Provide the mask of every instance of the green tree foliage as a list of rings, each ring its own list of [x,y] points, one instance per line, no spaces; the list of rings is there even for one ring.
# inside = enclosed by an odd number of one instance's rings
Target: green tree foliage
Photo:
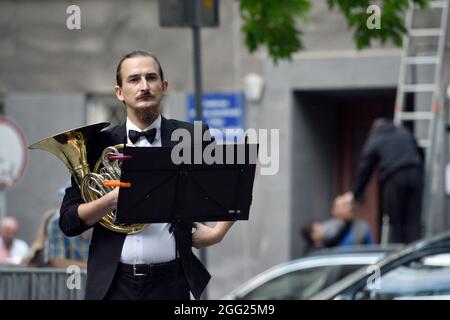
[[[245,35],[245,43],[251,53],[264,45],[275,64],[281,59],[291,59],[292,54],[302,49],[301,32],[296,25],[297,18],[307,22],[313,0],[240,0],[240,9],[243,22],[242,30]],[[354,41],[359,50],[370,46],[372,41],[378,39],[382,44],[391,41],[400,47],[402,42],[402,36],[406,31],[404,24],[404,14],[409,8],[409,0],[381,0],[377,1],[365,0],[327,0],[330,10],[337,8],[344,16],[348,23],[349,29],[354,31]],[[368,29],[367,21],[372,13],[367,13],[367,8],[373,4],[379,5],[381,12],[381,29]],[[411,0],[417,5],[424,9],[428,4],[429,0]]]

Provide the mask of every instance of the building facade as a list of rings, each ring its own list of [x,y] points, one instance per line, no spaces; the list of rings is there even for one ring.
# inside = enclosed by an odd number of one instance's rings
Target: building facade
[[[304,244],[299,234],[299,227],[308,220],[329,218],[332,198],[350,188],[358,155],[373,119],[379,116],[392,117],[400,62],[401,50],[392,46],[381,47],[376,44],[370,49],[357,51],[345,20],[338,12],[328,10],[325,0],[314,1],[310,21],[305,25],[301,25],[305,50],[289,61],[274,65],[263,49],[250,56],[244,46],[238,0],[221,0],[220,5],[220,25],[216,28],[206,28],[201,30],[204,92],[243,92],[243,78],[250,73],[256,73],[264,79],[264,88],[261,100],[246,103],[245,116],[247,128],[264,129],[279,129],[279,172],[271,176],[256,175],[250,220],[237,222],[222,243],[208,249],[208,268],[213,276],[209,289],[209,297],[218,298],[254,275],[278,263],[301,256]],[[169,95],[164,103],[164,114],[170,118],[187,119],[186,96],[193,91],[192,33],[189,28],[160,28],[158,16],[158,2],[154,0],[122,1],[83,0],[76,3],[81,8],[81,30],[69,30],[66,25],[68,1],[47,0],[43,1],[1,1],[0,6],[0,39],[3,47],[0,53],[0,88],[4,114],[14,119],[24,131],[29,143],[71,128],[103,120],[123,121],[123,108],[113,95],[115,66],[122,55],[133,49],[149,50],[159,57],[169,84]],[[31,151],[29,155],[28,169],[21,181],[7,191],[8,213],[18,217],[21,227],[20,236],[30,242],[34,239],[38,224],[46,209],[60,205],[57,190],[70,176],[60,160],[43,151]],[[369,220],[375,232],[377,225],[377,186],[372,180],[365,208],[360,214]],[[450,221],[442,212],[437,214],[433,231],[449,228]]]

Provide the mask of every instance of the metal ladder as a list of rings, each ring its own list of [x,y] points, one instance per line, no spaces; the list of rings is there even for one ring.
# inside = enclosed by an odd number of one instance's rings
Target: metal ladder
[[[418,143],[420,147],[427,148],[426,157],[429,160],[432,147],[433,136],[437,114],[440,110],[441,101],[440,86],[442,64],[445,51],[445,46],[448,18],[449,0],[430,1],[429,8],[418,11],[417,7],[411,4],[410,8],[406,15],[405,23],[408,33],[403,38],[403,50],[401,60],[395,108],[394,119],[395,124],[400,125],[407,121],[418,122],[428,121],[428,129],[425,137],[417,137]],[[414,28],[414,19],[425,10],[441,10],[439,27],[427,28]],[[408,83],[408,71],[419,65],[434,65],[434,73],[433,82],[429,83],[418,83],[416,79]],[[427,51],[422,53],[415,51],[411,40],[418,37],[424,38],[425,37],[436,40],[437,46],[437,51],[430,56]],[[420,94],[432,94],[428,104],[416,110],[415,106],[406,106],[405,97],[409,93],[414,93],[417,99]],[[412,107],[414,111],[406,111]]]
[[[443,100],[441,79],[442,75],[442,68],[445,51],[448,19],[449,0],[434,0],[429,2],[429,8],[419,10],[410,0],[410,7],[405,18],[405,26],[408,32],[403,38],[403,49],[400,66],[394,117],[394,124],[403,125],[408,121],[414,124],[414,134],[419,146],[425,149],[425,182],[422,207],[422,217],[431,210],[431,199],[433,179],[433,164],[436,158],[438,139],[437,128]],[[435,14],[440,13],[439,27],[417,28],[414,24],[415,20],[433,9]],[[434,76],[432,82],[422,83],[413,75],[417,68],[424,66],[433,67]],[[431,54],[426,50],[421,52],[413,43],[416,38],[432,40],[432,42],[437,49]],[[415,100],[420,102],[407,106],[406,94],[413,94]],[[383,213],[383,228],[389,231],[389,221],[387,213]],[[381,235],[384,241],[388,241],[388,234]],[[410,73],[412,79],[408,79],[408,72]]]

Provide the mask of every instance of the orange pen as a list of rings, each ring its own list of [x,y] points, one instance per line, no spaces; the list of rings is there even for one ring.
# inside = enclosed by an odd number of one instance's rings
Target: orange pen
[[[131,183],[129,182],[122,182],[118,180],[104,180],[103,183],[104,186],[118,187],[129,188],[131,187]]]

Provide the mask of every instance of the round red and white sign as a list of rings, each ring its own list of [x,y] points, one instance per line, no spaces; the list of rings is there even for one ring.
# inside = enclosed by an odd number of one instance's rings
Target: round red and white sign
[[[8,118],[0,116],[0,188],[10,187],[20,179],[24,174],[27,163],[27,146],[25,136],[15,122]]]

